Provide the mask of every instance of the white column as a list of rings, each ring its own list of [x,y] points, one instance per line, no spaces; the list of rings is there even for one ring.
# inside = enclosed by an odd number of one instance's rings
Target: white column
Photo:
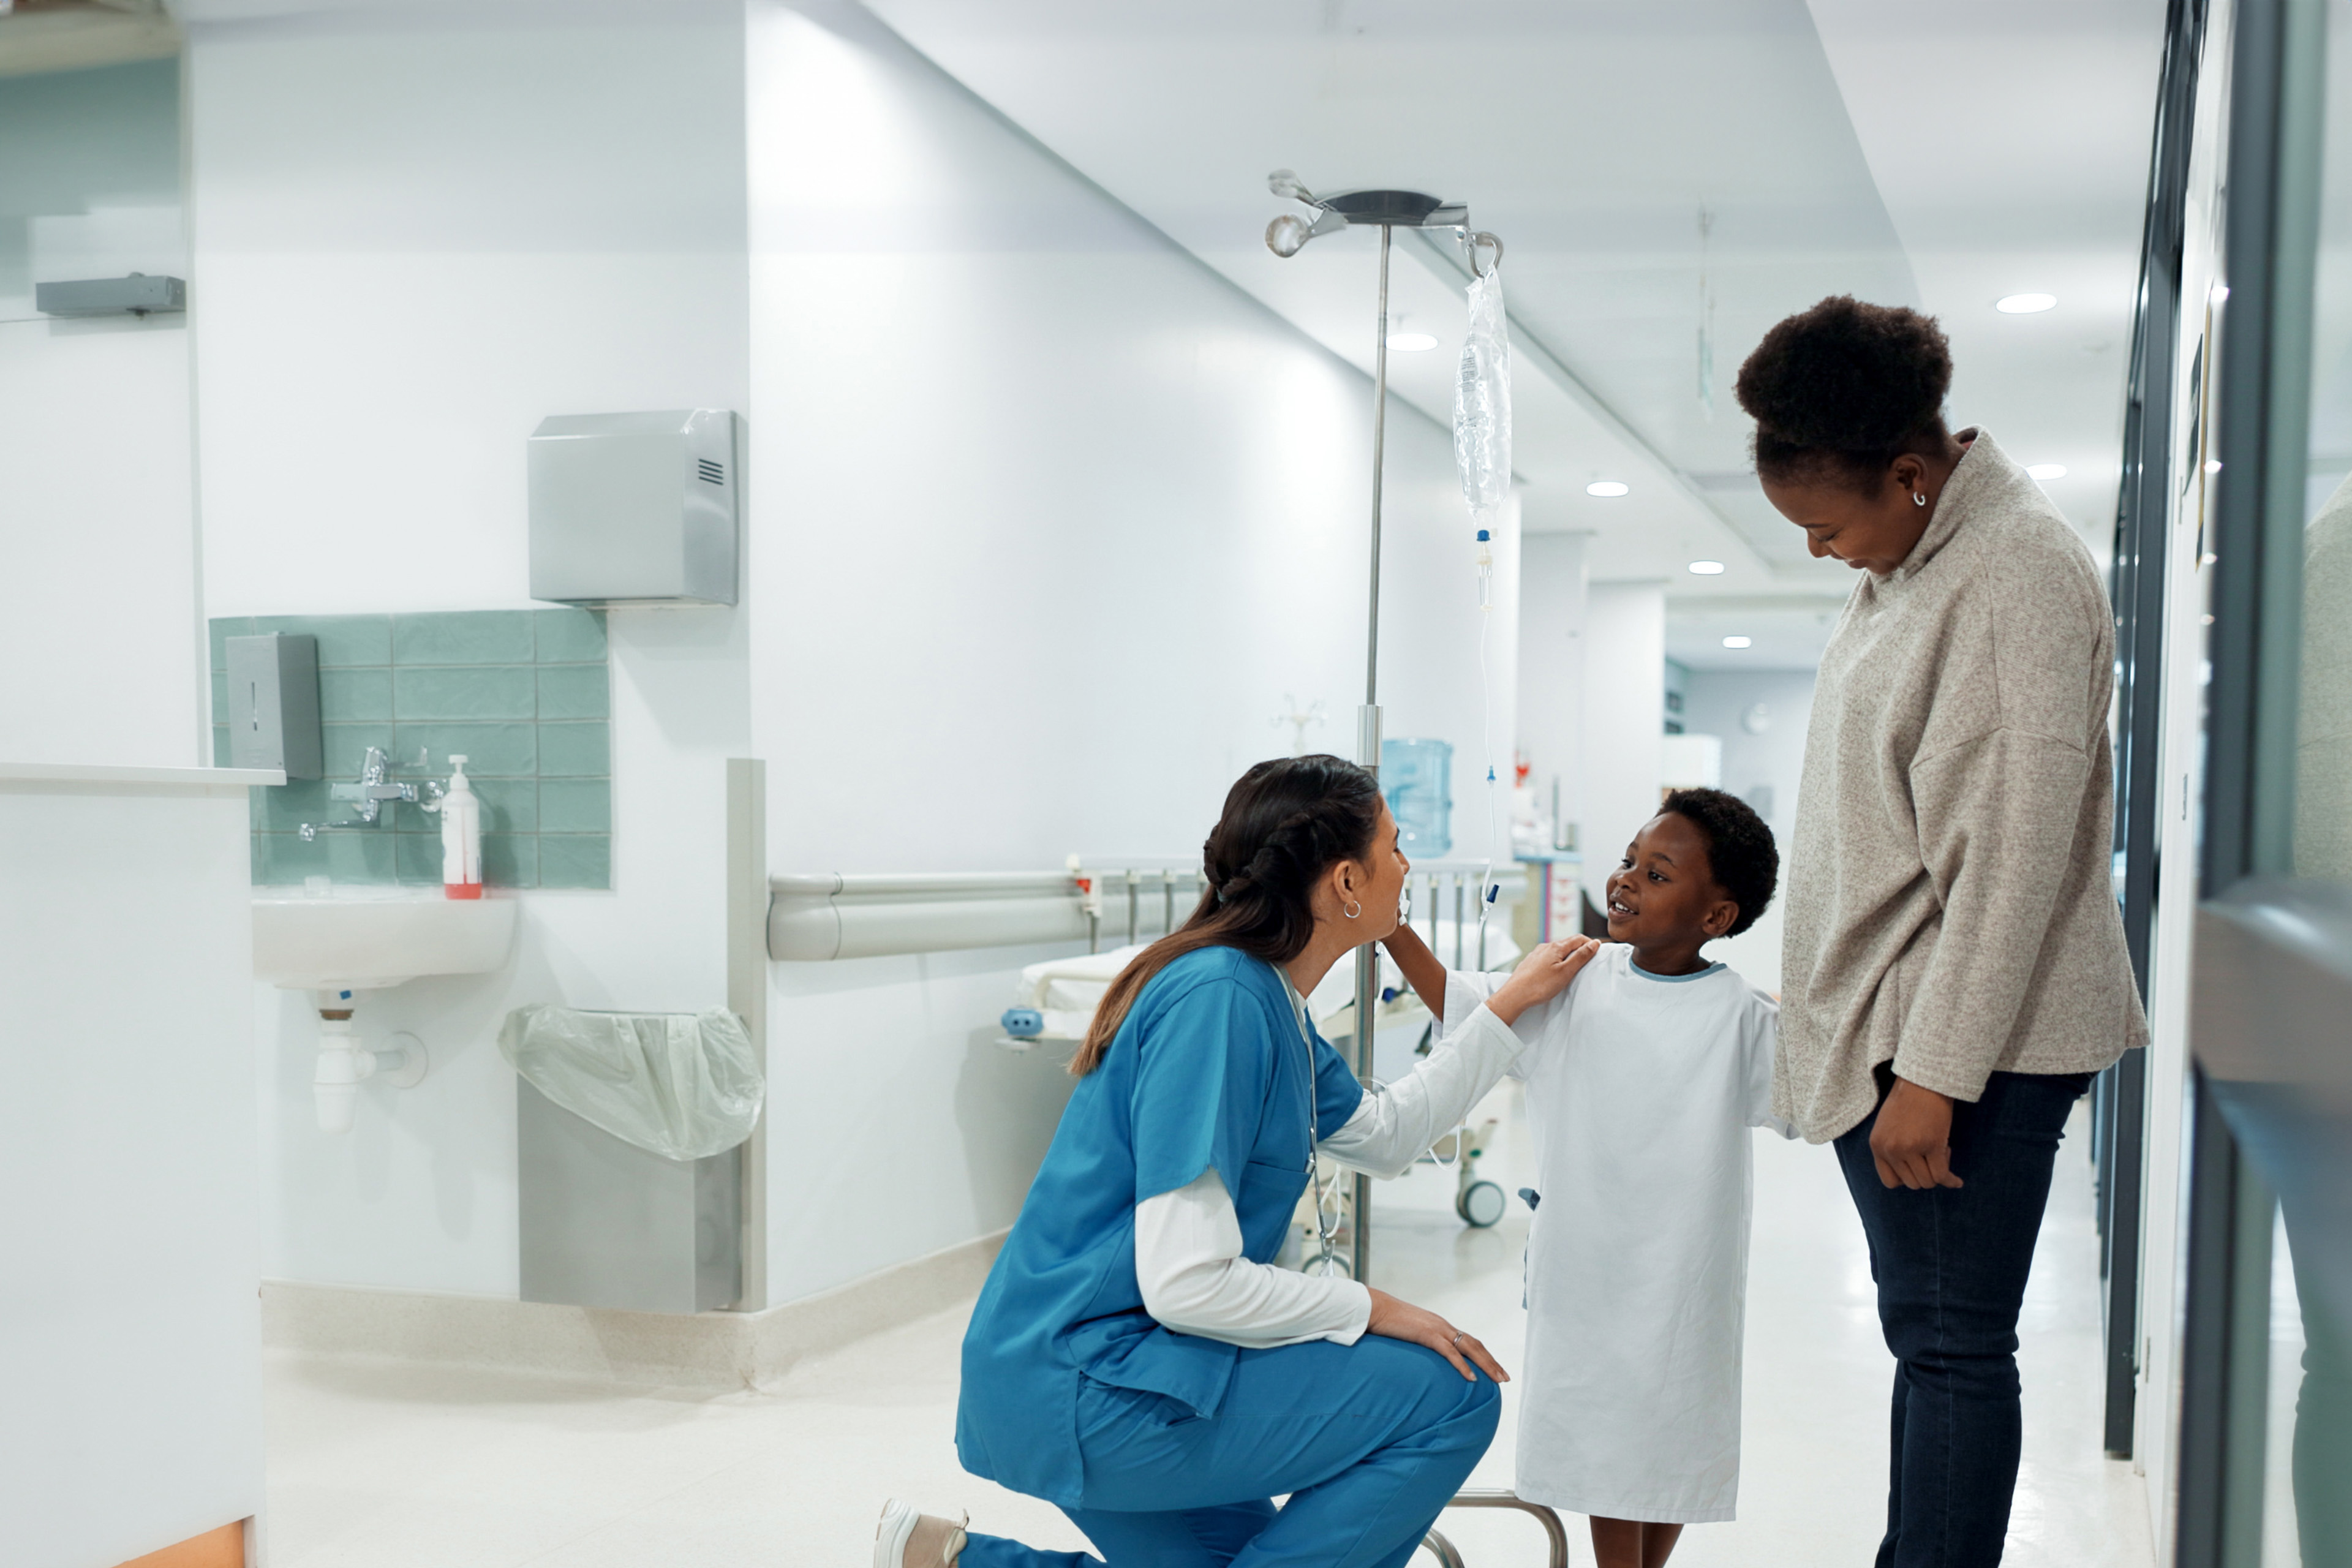
[[[1606,879],[1635,830],[1655,812],[1661,790],[1664,696],[1664,587],[1656,582],[1592,584],[1588,591],[1583,672],[1581,831],[1584,883],[1596,906],[1603,902]]]
[[[1561,817],[1571,823],[1581,818],[1585,637],[1587,617],[1586,549],[1588,534],[1531,531],[1521,538],[1517,637],[1518,658],[1517,717],[1518,749],[1530,763],[1529,786],[1549,811],[1553,782],[1559,780]]]

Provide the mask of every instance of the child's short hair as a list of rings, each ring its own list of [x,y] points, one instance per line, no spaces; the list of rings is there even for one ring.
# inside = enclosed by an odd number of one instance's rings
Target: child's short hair
[[[1706,841],[1709,864],[1715,880],[1738,907],[1738,916],[1726,934],[1735,936],[1746,931],[1767,909],[1776,890],[1779,858],[1773,834],[1748,804],[1729,793],[1706,787],[1671,790],[1662,804],[1661,814],[1679,815],[1691,823]]]

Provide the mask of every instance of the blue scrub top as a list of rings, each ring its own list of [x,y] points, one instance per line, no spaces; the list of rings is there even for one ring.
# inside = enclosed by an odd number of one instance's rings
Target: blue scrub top
[[[1166,1395],[1203,1416],[1217,1414],[1231,1378],[1238,1346],[1164,1329],[1144,1312],[1136,1270],[1135,1205],[1187,1184],[1213,1166],[1234,1199],[1247,1258],[1263,1264],[1278,1253],[1308,1173],[1310,1093],[1318,1132],[1328,1137],[1356,1111],[1364,1090],[1343,1060],[1318,1034],[1304,1041],[1282,977],[1273,966],[1228,947],[1209,947],[1176,958],[1141,989],[1100,1065],[1075,1089],[1039,1172],[979,1299],[964,1341],[957,1436],[960,1458],[968,1471],[1066,1507],[1079,1505],[1085,1477],[1076,1423],[1080,1380]]]

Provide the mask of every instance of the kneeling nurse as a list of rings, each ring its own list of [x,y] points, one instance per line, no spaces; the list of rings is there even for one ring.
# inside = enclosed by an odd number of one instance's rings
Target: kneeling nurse
[[[1080,1079],[1029,1194],[978,1301],[964,1344],[957,1447],[969,1471],[1061,1506],[1114,1568],[1271,1568],[1272,1564],[1402,1565],[1494,1436],[1502,1370],[1476,1340],[1434,1314],[1343,1278],[1307,1275],[1272,1266],[1308,1181],[1336,1182],[1317,1158],[1384,1175],[1401,1173],[1493,1087],[1523,1048],[1509,1026],[1522,1009],[1557,994],[1591,956],[1584,940],[1541,949],[1400,1083],[1367,1089],[1314,1029],[1301,1000],[1352,947],[1395,933],[1407,863],[1372,775],[1333,756],[1259,763],[1234,786],[1203,852],[1208,892],[1182,928],[1141,952],[1112,985],[1071,1068]],[[1096,1559],[976,1533],[894,1501],[884,1510],[876,1568],[1092,1568]]]

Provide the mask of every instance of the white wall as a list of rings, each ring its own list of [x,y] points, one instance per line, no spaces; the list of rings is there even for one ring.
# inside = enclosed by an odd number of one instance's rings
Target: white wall
[[[194,26],[189,49],[194,275],[208,615],[366,613],[528,605],[523,441],[548,413],[748,405],[740,8],[691,0],[653,6],[502,5],[419,17],[372,7],[338,18]],[[518,959],[495,976],[417,981],[362,1002],[362,1034],[412,1029],[433,1054],[432,1075],[415,1090],[366,1088],[352,1134],[318,1132],[309,1087],[317,1031],[308,997],[264,989],[259,999],[267,1271],[286,1279],[510,1295],[516,1291],[513,1079],[493,1045],[504,1012],[529,1001],[637,1009],[698,1009],[725,1000],[724,758],[747,751],[749,613],[719,609],[613,614],[614,890],[525,893]]]
[[[1655,813],[1661,791],[1664,675],[1664,605],[1663,586],[1654,583],[1593,583],[1589,589],[1583,668],[1584,715],[1581,865],[1587,892],[1598,908],[1605,901],[1605,882],[1634,832]]]
[[[263,1480],[254,1152],[244,1125],[252,1057],[244,788],[232,785],[103,784],[83,787],[10,782],[0,768],[0,1069],[8,1089],[0,1099],[0,1507],[11,1568],[89,1568],[144,1555],[259,1511]]]
[[[210,761],[201,710],[205,684],[190,483],[188,339],[184,316],[53,321],[34,312],[34,283],[138,271],[181,274],[176,65],[168,62],[0,79],[0,582],[14,585],[0,635],[0,757],[58,763],[193,765]]]
[[[1041,149],[853,5],[753,0],[749,47],[752,275],[753,713],[771,782],[770,859],[777,871],[1044,868],[1067,854],[1195,854],[1228,785],[1247,763],[1289,748],[1270,722],[1286,693],[1325,700],[1332,720],[1308,744],[1349,752],[1360,691],[1370,386]],[[1049,1063],[1007,1058],[990,1042],[1024,951],[774,968],[770,1060],[795,1087],[772,1106],[772,1279],[781,1300],[1009,1224],[1068,1085]],[[1390,736],[1438,734],[1457,746],[1457,847],[1482,837],[1475,566],[1445,430],[1391,405],[1382,685]],[[1507,595],[1492,629],[1498,770],[1507,770],[1516,630]]]
[[[364,1000],[361,1033],[413,1029],[435,1058],[423,1087],[368,1090],[352,1135],[316,1132],[308,1085],[316,1033],[307,997],[261,993],[268,1268],[289,1279],[505,1295],[515,1292],[512,1079],[493,1047],[502,1014],[529,1000],[632,1008],[698,1008],[724,996],[723,758],[768,759],[772,867],[869,870],[1055,866],[1066,856],[1192,852],[1234,774],[1288,742],[1269,722],[1289,691],[1333,714],[1311,742],[1348,750],[1360,678],[1369,384],[1061,165],[853,7],[753,6],[733,5],[508,3],[460,16],[366,5],[339,18],[194,26],[190,43],[194,264],[208,615],[375,612],[526,605],[522,439],[545,413],[703,405],[748,413],[746,604],[738,611],[614,613],[614,890],[525,894],[519,957],[503,974],[418,982]],[[771,1279],[781,1300],[1009,1223],[1068,1087],[1054,1063],[1007,1057],[989,1041],[1027,949],[773,970]],[[1457,824],[1480,824],[1476,581],[1445,430],[1391,409],[1384,678],[1390,734],[1441,734],[1458,747]],[[1517,636],[1510,536],[1490,636],[1497,765],[1510,757]]]
[[[1528,782],[1542,810],[1550,811],[1553,782],[1559,780],[1560,819],[1573,824],[1581,821],[1583,787],[1585,625],[1587,618],[1587,534],[1536,531],[1523,536],[1519,605],[1517,747],[1531,767]]]
[[[1797,816],[1798,794],[1815,678],[1811,671],[1738,672],[1704,670],[1693,672],[1686,684],[1685,719],[1690,732],[1715,734],[1723,740],[1722,788],[1752,802],[1759,784],[1772,791],[1771,812],[1764,814],[1782,856],[1780,884],[1784,892],[1790,871],[1787,860]],[[1754,984],[1776,994],[1780,988],[1781,898],[1778,896],[1754,926],[1739,936],[1710,945],[1707,955],[1729,963]],[[1759,702],[1767,710],[1768,726],[1761,734],[1751,734],[1741,721]]]

